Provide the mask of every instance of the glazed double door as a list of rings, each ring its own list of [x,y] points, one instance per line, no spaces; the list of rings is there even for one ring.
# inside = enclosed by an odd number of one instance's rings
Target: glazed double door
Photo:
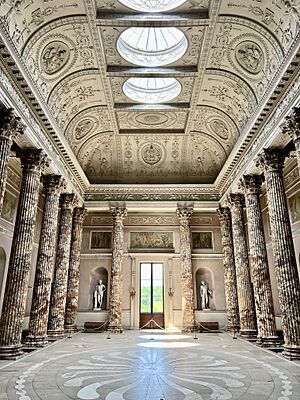
[[[141,278],[140,281],[140,327],[153,328],[164,327],[164,297],[163,274],[163,263],[141,263],[140,268],[141,268],[140,273]]]

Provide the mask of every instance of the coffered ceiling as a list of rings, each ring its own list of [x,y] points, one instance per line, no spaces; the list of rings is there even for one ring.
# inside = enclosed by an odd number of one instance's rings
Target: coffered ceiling
[[[9,39],[22,65],[35,86],[38,96],[55,122],[62,140],[67,141],[70,153],[75,156],[91,184],[213,184],[225,174],[229,158],[233,160],[240,145],[276,87],[288,62],[288,56],[296,46],[299,38],[300,2],[279,0],[247,0],[228,1],[191,0],[172,2],[180,5],[171,11],[146,13],[125,6],[126,1],[108,0],[50,0],[0,1],[1,29]],[[178,60],[158,67],[136,65],[123,58],[116,46],[119,36],[130,27],[175,27],[185,34],[188,45],[186,51]],[[180,94],[165,103],[145,103],[131,100],[122,89],[128,78],[176,78],[180,84]]]

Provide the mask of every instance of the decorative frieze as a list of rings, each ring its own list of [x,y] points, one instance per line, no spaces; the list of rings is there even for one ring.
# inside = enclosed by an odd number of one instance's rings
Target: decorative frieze
[[[21,346],[22,325],[24,320],[32,253],[34,234],[34,228],[36,217],[40,180],[43,167],[49,163],[43,151],[36,149],[23,150],[16,153],[20,158],[23,171],[23,176],[14,232],[9,264],[1,318],[0,323],[0,359],[13,359],[22,354]]]
[[[243,209],[243,195],[239,194],[230,194],[228,200],[230,205],[232,221],[232,229],[234,249],[234,257],[236,269],[236,274],[238,298],[240,321],[240,331],[241,335],[250,337],[257,335],[255,315],[253,294],[250,276],[250,271],[244,226]]]
[[[238,302],[237,287],[235,266],[234,257],[233,239],[232,237],[231,220],[230,209],[227,207],[219,207],[217,211],[219,216],[221,229],[223,252],[224,278],[225,297],[226,301],[227,317],[227,330],[232,331],[239,330],[240,325],[239,320],[239,313]]]
[[[188,331],[192,330],[195,326],[195,315],[194,292],[192,261],[191,236],[190,223],[193,211],[192,208],[185,207],[183,208],[177,208],[177,216],[179,220],[180,228],[180,241],[181,263],[181,278],[182,300],[182,325],[184,331]]]
[[[290,359],[300,359],[300,286],[292,234],[291,225],[288,212],[287,202],[284,185],[283,171],[285,158],[289,153],[279,149],[265,149],[259,154],[256,165],[262,168],[265,176],[270,222],[272,244],[274,257],[274,266],[277,282],[279,294],[279,300],[282,316],[282,326],[284,337],[284,350],[283,355]]]

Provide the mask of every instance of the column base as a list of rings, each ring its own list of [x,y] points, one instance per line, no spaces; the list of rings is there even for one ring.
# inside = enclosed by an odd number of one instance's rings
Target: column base
[[[256,330],[244,329],[240,329],[239,333],[242,338],[249,339],[256,339],[257,337],[257,332]]]
[[[66,334],[65,330],[59,331],[55,331],[49,330],[47,333],[48,338],[50,339],[57,340],[66,338]]]
[[[25,338],[24,343],[26,345],[36,347],[43,347],[49,343],[48,338],[47,336],[39,336],[29,335]]]
[[[65,328],[65,332],[69,333],[73,333],[78,332],[78,329],[76,325],[65,325],[64,330]]]
[[[240,326],[238,325],[228,325],[227,323],[226,331],[229,332],[234,332],[238,333],[240,330]]]
[[[22,350],[22,345],[20,344],[16,345],[12,345],[4,346],[0,346],[0,360],[15,360],[19,358],[24,354]]]
[[[278,336],[271,336],[269,337],[257,337],[257,339],[256,344],[261,347],[276,347],[281,345],[281,342]]]
[[[106,329],[106,331],[110,331],[112,333],[123,333],[123,329],[122,326],[117,326],[109,325]]]
[[[283,345],[284,351],[282,352],[282,356],[290,360],[299,360],[300,358],[300,344],[299,346],[295,346],[289,345],[291,346],[285,345]]]

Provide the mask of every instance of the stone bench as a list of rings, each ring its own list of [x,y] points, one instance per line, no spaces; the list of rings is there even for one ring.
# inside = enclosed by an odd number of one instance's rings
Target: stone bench
[[[95,331],[99,331],[104,330],[105,326],[105,321],[87,321],[85,322],[84,323],[84,331],[86,332],[91,331],[89,332]]]
[[[199,331],[201,332],[218,331],[219,329],[219,323],[216,321],[199,321]]]

